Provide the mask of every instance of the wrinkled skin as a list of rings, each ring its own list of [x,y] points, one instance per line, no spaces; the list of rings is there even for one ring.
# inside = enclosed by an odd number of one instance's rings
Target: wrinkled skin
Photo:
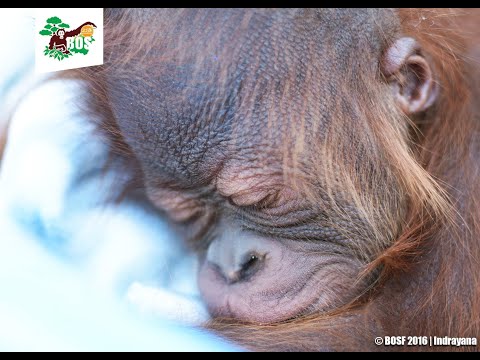
[[[332,310],[350,302],[365,290],[376,275],[359,279],[359,274],[366,264],[393,240],[399,230],[392,224],[401,223],[405,200],[399,193],[396,177],[389,173],[391,166],[369,133],[357,99],[346,96],[364,87],[363,78],[371,79],[376,89],[388,94],[387,99],[393,105],[395,88],[379,76],[384,51],[398,31],[398,22],[392,10],[188,10],[179,15],[175,10],[144,12],[140,20],[159,30],[154,42],[138,62],[132,61],[120,70],[113,66],[107,73],[108,93],[120,132],[140,163],[148,198],[177,224],[200,257],[199,287],[212,314],[261,324],[282,321],[303,314]],[[373,245],[371,240],[376,236],[367,220],[355,210],[356,204],[319,171],[326,162],[317,154],[326,145],[333,147],[337,166],[372,169],[361,179],[365,196],[374,199],[379,197],[372,183],[382,179],[382,216],[392,221],[385,224],[385,238]],[[386,60],[390,72],[395,72],[399,66],[395,57]],[[314,200],[303,191],[304,187],[317,189]],[[338,135],[339,142],[329,143],[332,130]],[[395,54],[407,57],[401,46]],[[409,92],[421,87],[414,81]]]

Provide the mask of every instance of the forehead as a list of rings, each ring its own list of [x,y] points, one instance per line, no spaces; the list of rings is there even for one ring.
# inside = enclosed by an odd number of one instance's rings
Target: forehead
[[[112,66],[109,78],[109,87],[113,108],[121,131],[141,162],[147,176],[165,182],[180,182],[193,185],[208,182],[226,162],[248,162],[253,167],[281,167],[285,152],[302,146],[309,137],[331,125],[333,108],[344,107],[348,113],[349,104],[343,99],[356,80],[356,68],[374,74],[384,35],[378,29],[378,19],[392,16],[388,10],[330,9],[237,10],[191,10],[152,11],[131,15],[140,25],[137,34],[133,35],[130,46],[143,49],[121,69]],[[304,142],[298,139],[299,132],[304,138]]]

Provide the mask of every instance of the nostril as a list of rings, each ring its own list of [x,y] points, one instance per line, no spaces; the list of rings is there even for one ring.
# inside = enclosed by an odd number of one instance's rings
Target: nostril
[[[237,231],[230,232],[226,231],[220,234],[210,243],[206,253],[205,261],[205,265],[216,273],[222,277],[228,285],[248,280],[260,271],[265,267],[268,253],[272,250],[272,242],[248,233]]]
[[[257,254],[256,253],[252,253],[248,255],[247,255],[245,260],[242,266],[242,268],[247,269],[255,265],[256,263],[259,259]]]
[[[226,262],[209,260],[210,266],[226,280],[228,284],[232,284],[249,280],[254,275],[263,268],[266,255],[251,251],[242,256],[238,257],[238,261]]]
[[[261,255],[255,252],[250,252],[252,253],[247,253],[244,257],[240,267],[239,274],[239,281],[243,281],[247,280],[260,270],[263,265],[263,261],[266,255]]]

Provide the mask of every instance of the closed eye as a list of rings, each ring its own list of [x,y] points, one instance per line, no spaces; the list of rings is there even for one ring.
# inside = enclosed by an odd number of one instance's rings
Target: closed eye
[[[271,206],[278,196],[278,191],[274,191],[270,190],[251,191],[240,193],[235,194],[229,197],[229,201],[231,205],[244,208],[248,207],[261,208]]]
[[[150,189],[146,192],[150,199],[157,208],[164,211],[169,218],[176,222],[185,222],[192,221],[196,218],[200,217],[204,211],[204,207],[201,201],[197,197],[186,195],[182,193],[171,190],[161,189]]]
[[[230,204],[240,210],[251,214],[255,216],[269,218],[289,215],[299,211],[311,208],[311,204],[309,204],[291,189],[283,188],[281,190],[277,190],[260,193],[255,193],[243,194],[239,202],[239,197],[232,197],[230,200]],[[245,201],[246,198],[250,201]]]
[[[195,206],[191,206],[189,207],[177,208],[169,209],[167,212],[168,216],[174,221],[179,222],[188,222],[193,221],[201,216],[203,212],[201,207]]]

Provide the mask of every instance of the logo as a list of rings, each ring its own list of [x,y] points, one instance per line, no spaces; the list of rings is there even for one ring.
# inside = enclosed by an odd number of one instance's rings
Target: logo
[[[103,9],[38,9],[37,13],[36,22],[37,35],[36,42],[36,69],[41,72],[62,70],[103,64]]]
[[[58,16],[47,18],[45,27],[38,33],[41,35],[50,37],[49,45],[45,45],[44,55],[57,60],[60,61],[67,59],[75,54],[80,54],[87,55],[91,44],[95,41],[93,35],[96,25],[91,22],[86,22],[74,29],[69,31],[70,25],[63,22]]]

